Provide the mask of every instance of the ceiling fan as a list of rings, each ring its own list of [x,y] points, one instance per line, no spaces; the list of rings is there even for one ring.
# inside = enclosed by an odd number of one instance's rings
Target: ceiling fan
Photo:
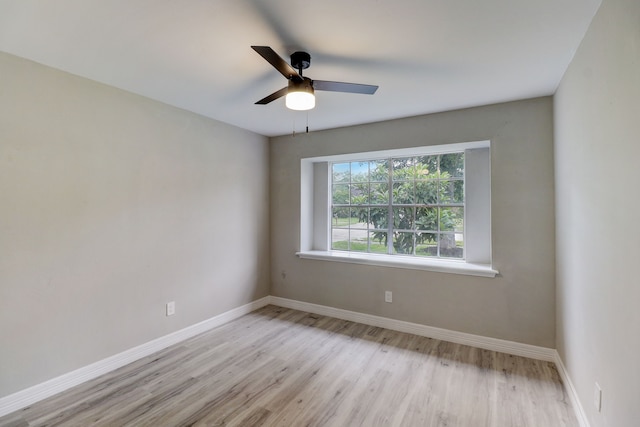
[[[365,94],[373,95],[379,86],[341,82],[314,80],[303,76],[302,71],[310,66],[311,56],[306,52],[298,51],[291,54],[291,66],[271,48],[267,46],[250,46],[289,81],[288,86],[281,89],[256,102],[255,104],[264,105],[286,95],[286,107],[295,110],[308,110],[315,107],[314,90]]]

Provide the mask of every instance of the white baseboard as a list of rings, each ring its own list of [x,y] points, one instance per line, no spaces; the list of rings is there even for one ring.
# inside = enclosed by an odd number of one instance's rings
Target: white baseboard
[[[576,390],[570,378],[562,360],[558,352],[556,351],[554,361],[565,387],[565,389],[568,395],[579,423],[580,427],[591,427],[587,417]]]
[[[374,315],[366,314],[293,300],[271,296],[270,304],[337,318],[408,333],[489,350],[541,360],[555,362],[557,352],[553,349],[465,333],[454,331],[403,321],[391,319]]]
[[[82,383],[119,368],[168,347],[228,322],[269,304],[270,298],[268,296],[231,310],[201,322],[138,346],[63,375],[2,398],[0,398],[0,416],[6,415]]]

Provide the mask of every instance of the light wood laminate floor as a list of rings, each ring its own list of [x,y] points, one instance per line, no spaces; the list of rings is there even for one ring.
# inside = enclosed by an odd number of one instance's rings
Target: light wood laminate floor
[[[578,425],[556,369],[552,363],[529,359],[273,306],[267,306],[222,326],[0,419],[1,426],[321,426],[383,426],[546,427]]]

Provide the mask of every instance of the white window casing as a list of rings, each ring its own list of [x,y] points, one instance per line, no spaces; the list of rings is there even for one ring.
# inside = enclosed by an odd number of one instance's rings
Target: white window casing
[[[310,158],[301,159],[301,186],[300,249],[297,255],[302,258],[423,270],[490,277],[494,277],[499,273],[491,267],[491,195],[490,144],[489,140],[464,143],[411,148]],[[465,209],[464,228],[465,260],[459,260],[389,255],[356,252],[332,251],[330,238],[331,182],[330,163],[367,159],[439,154],[454,151],[465,151]]]

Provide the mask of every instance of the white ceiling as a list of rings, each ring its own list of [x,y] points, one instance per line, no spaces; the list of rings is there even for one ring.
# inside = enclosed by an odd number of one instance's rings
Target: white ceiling
[[[308,119],[310,131],[553,94],[602,0],[325,0],[314,2],[281,0],[0,0],[0,50],[269,136],[303,131]],[[268,45],[287,60],[296,49],[310,52],[313,64],[304,74],[312,78],[380,85],[375,96],[317,91],[317,107],[308,113],[286,110],[283,98],[263,107],[253,102],[285,86],[287,81],[249,46]]]

